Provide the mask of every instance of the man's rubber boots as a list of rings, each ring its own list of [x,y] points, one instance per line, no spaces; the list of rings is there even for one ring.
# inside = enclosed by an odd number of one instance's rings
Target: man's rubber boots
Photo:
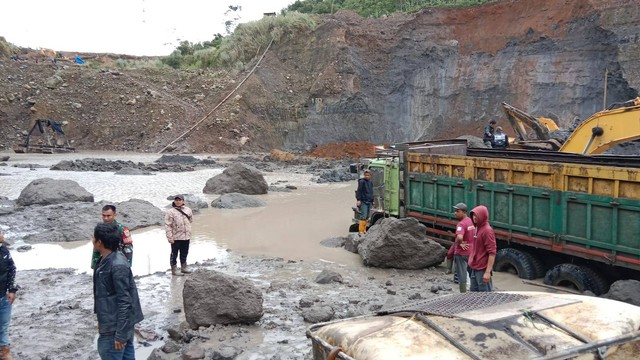
[[[192,271],[188,269],[187,265],[185,264],[181,264],[181,272],[184,274],[188,274],[192,273]]]
[[[460,293],[466,293],[467,291],[467,284],[465,283],[459,283],[459,289]]]
[[[171,272],[173,276],[183,276],[183,274],[179,272],[178,271],[177,267],[178,266],[175,265],[171,266]]]
[[[10,346],[3,346],[1,347],[0,348],[0,360],[12,360],[12,358],[10,352]]]
[[[452,273],[453,263],[453,259],[446,259],[446,270],[445,274],[450,274]]]
[[[364,235],[366,232],[367,220],[360,220],[359,223],[359,233],[360,235]]]

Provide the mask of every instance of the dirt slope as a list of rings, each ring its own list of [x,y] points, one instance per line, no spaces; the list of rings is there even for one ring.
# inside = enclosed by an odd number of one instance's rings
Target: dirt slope
[[[231,99],[172,149],[180,152],[266,150],[273,148],[307,150],[318,145],[337,142],[358,142],[385,143],[478,134],[489,119],[504,121],[499,105],[503,100],[538,116],[555,117],[565,127],[576,117],[583,119],[602,108],[604,73],[608,70],[607,104],[636,97],[640,83],[640,0],[582,0],[552,1],[507,0],[487,5],[460,9],[425,9],[414,14],[397,14],[381,19],[364,19],[347,11],[319,18],[317,30],[274,45],[256,72]],[[158,151],[197,122],[239,83],[245,74],[234,76],[221,71],[129,70],[108,71],[115,68],[107,61],[89,61],[89,66],[45,62],[0,60],[0,125],[3,129],[0,139],[2,146],[11,146],[36,117],[68,121],[67,130],[79,149]],[[44,84],[55,74],[63,81],[51,89]]]

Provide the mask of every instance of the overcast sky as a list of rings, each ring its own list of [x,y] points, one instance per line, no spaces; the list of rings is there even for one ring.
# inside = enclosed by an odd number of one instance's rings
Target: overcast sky
[[[114,0],[104,1],[0,0],[0,10],[2,14],[0,24],[0,36],[4,36],[6,40],[18,46],[36,48],[48,48],[61,51],[102,52],[137,55],[167,55],[176,48],[178,39],[199,42],[212,39],[216,33],[225,33],[224,22],[231,17],[225,15],[229,5],[240,5],[242,9],[239,13],[242,22],[260,19],[265,12],[278,12],[296,0]]]

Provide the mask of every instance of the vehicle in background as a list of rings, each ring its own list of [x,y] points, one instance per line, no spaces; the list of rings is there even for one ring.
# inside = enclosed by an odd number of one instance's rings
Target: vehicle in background
[[[490,212],[490,222],[495,231],[499,249],[494,267],[495,271],[510,271],[525,279],[545,278],[545,284],[571,287],[581,291],[590,291],[598,295],[606,292],[614,280],[640,278],[640,165],[640,158],[621,156],[587,156],[548,151],[479,149],[467,148],[466,140],[443,140],[429,142],[398,144],[384,151],[379,158],[369,160],[368,167],[374,174],[374,201],[368,224],[374,224],[383,217],[414,217],[427,226],[427,235],[446,246],[452,243],[456,221],[452,213],[452,205],[463,201],[470,209],[481,204],[487,206]]]
[[[560,129],[553,119],[542,117],[535,117],[504,102],[501,105],[504,113],[517,134],[512,148],[527,149],[538,149],[589,155],[601,154],[618,144],[640,139],[640,97],[628,101],[612,104],[605,110],[596,113],[580,123],[572,132]],[[527,132],[527,128],[534,130],[535,139]]]

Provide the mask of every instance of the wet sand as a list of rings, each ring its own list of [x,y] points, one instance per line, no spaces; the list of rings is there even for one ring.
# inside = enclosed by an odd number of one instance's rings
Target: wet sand
[[[336,309],[336,317],[347,317],[369,312],[375,308],[403,304],[418,293],[424,298],[437,295],[429,292],[431,285],[438,283],[455,290],[451,275],[443,275],[443,267],[414,271],[365,268],[358,255],[340,249],[322,247],[319,241],[336,236],[345,236],[351,221],[354,183],[319,185],[311,182],[311,175],[280,173],[265,173],[268,183],[282,180],[299,188],[289,193],[275,192],[260,196],[268,205],[263,208],[230,210],[204,209],[194,219],[192,245],[188,261],[201,263],[198,267],[216,270],[250,279],[264,292],[265,317],[253,326],[219,328],[206,330],[211,340],[203,345],[213,349],[228,344],[244,350],[239,359],[269,359],[278,354],[289,354],[276,359],[309,359],[309,344],[303,335],[308,324],[301,319],[298,301],[303,296],[319,297]],[[92,313],[91,279],[89,273],[91,244],[87,241],[59,244],[35,244],[32,250],[22,253],[12,252],[19,270],[18,281],[24,286],[15,305],[11,336],[19,359],[42,359],[46,354],[52,359],[95,359],[95,317]],[[167,206],[166,193],[196,193],[209,201],[217,197],[201,194],[205,181],[222,170],[214,169],[185,173],[163,173],[150,176],[118,176],[111,173],[62,172],[39,169],[0,168],[0,171],[13,174],[0,178],[0,193],[14,200],[22,188],[35,178],[46,177],[75,180],[96,195],[96,200],[120,201],[140,197],[160,207]],[[133,231],[134,245],[134,267],[146,319],[140,326],[165,336],[164,328],[184,321],[184,314],[173,310],[181,309],[184,278],[173,278],[167,273],[169,248],[161,226]],[[494,283],[499,290],[545,290],[525,284],[511,274],[496,274]],[[334,269],[343,275],[345,283],[326,286],[316,284],[313,280],[322,269]],[[159,156],[146,154],[73,154],[72,158],[109,157],[137,161],[153,161]],[[51,157],[30,155],[24,161],[51,165],[58,162]],[[151,347],[137,346],[137,358],[146,358],[153,348],[163,343],[147,341]],[[280,291],[270,291],[273,283],[286,284]],[[398,294],[390,296],[389,288]]]

